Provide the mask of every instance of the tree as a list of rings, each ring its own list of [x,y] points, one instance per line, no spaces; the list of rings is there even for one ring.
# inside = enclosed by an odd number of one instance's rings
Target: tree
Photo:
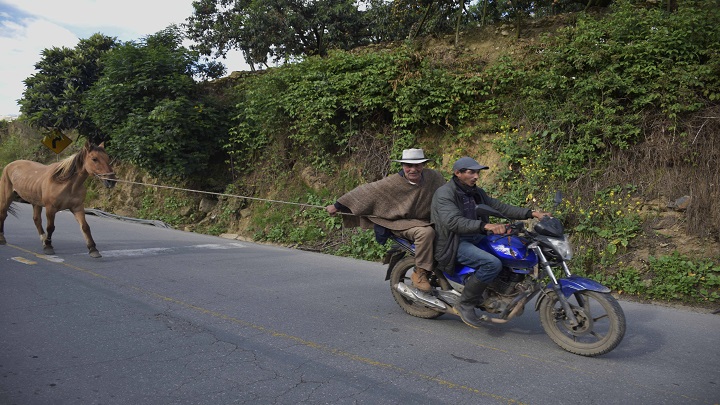
[[[363,16],[364,23],[368,30],[368,40],[373,43],[385,42],[405,39],[413,23],[405,24],[394,16],[392,2],[385,0],[368,0],[364,3],[365,9]]]
[[[102,76],[103,66],[100,57],[118,45],[115,38],[102,35],[98,33],[87,39],[81,39],[73,50],[65,47],[44,49],[41,53],[41,60],[35,64],[36,74],[24,80],[26,88],[20,101],[20,109],[23,119],[33,126],[46,129],[75,130],[90,141],[98,143],[104,139],[105,135],[89,118],[87,110],[82,106],[87,90]]]
[[[469,0],[393,0],[390,7],[391,14],[397,25],[409,28],[405,34],[407,38],[415,38],[422,34],[440,35],[456,31],[463,11]]]
[[[353,0],[318,0],[314,1],[294,0],[198,0],[193,3],[194,11],[185,24],[188,38],[196,42],[194,49],[207,56],[224,57],[229,50],[238,49],[242,51],[247,62],[253,69],[257,65],[267,65],[269,61],[287,61],[299,57],[317,55],[326,57],[328,49],[340,49],[347,50],[369,43],[368,31],[361,14]]]
[[[223,109],[202,91],[202,87],[193,78],[199,75],[216,77],[225,72],[218,63],[200,64],[198,54],[181,46],[182,37],[178,27],[170,27],[138,42],[128,42],[107,53],[104,58],[105,70],[101,79],[89,90],[85,105],[98,127],[111,136],[110,148],[113,155],[123,160],[136,164],[154,174],[167,177],[184,177],[201,175],[208,167],[212,156],[220,152],[220,144],[227,132],[228,119]]]

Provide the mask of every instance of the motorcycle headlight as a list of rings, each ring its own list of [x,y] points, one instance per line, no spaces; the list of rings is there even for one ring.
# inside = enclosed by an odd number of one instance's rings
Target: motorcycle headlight
[[[562,259],[567,261],[572,259],[573,254],[572,247],[566,235],[565,238],[561,239],[549,238],[548,241],[552,246],[556,253],[560,255]]]

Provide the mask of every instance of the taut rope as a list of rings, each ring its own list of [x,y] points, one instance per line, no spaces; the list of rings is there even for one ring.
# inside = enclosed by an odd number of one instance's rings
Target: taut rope
[[[147,183],[137,182],[119,179],[104,179],[105,180],[136,185],[149,186],[157,188],[167,189],[181,191],[220,196],[246,199],[260,201],[295,205],[300,206],[325,209],[324,206],[310,204],[289,202],[285,201],[260,198],[256,197],[244,196],[224,193],[210,192],[206,191],[183,188],[169,186],[157,185]],[[103,174],[96,174],[96,177],[103,179]],[[338,214],[343,214],[339,212]]]

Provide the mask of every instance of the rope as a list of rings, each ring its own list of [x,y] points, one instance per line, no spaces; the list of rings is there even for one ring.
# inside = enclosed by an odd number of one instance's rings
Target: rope
[[[105,218],[109,218],[127,221],[144,224],[152,225],[157,227],[168,228],[173,228],[166,223],[162,221],[156,220],[147,220],[129,217],[122,216],[105,212],[97,209],[85,208],[85,213]]]
[[[287,204],[301,206],[305,207],[326,209],[324,206],[302,203],[297,203],[278,200],[260,198],[230,194],[213,192],[183,188],[168,186],[158,185],[119,179],[104,179],[107,180],[114,181],[120,183],[124,183],[136,185],[150,186],[158,188],[168,189],[182,191],[227,197],[240,198],[266,202]],[[99,178],[103,179],[102,175],[95,175]],[[340,214],[347,214],[345,213],[337,212]]]

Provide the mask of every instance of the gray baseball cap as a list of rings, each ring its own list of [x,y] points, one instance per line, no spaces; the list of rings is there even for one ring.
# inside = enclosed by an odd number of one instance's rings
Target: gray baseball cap
[[[453,166],[453,172],[463,169],[478,170],[483,170],[490,168],[487,166],[480,165],[477,161],[470,157],[462,157],[455,162]]]

